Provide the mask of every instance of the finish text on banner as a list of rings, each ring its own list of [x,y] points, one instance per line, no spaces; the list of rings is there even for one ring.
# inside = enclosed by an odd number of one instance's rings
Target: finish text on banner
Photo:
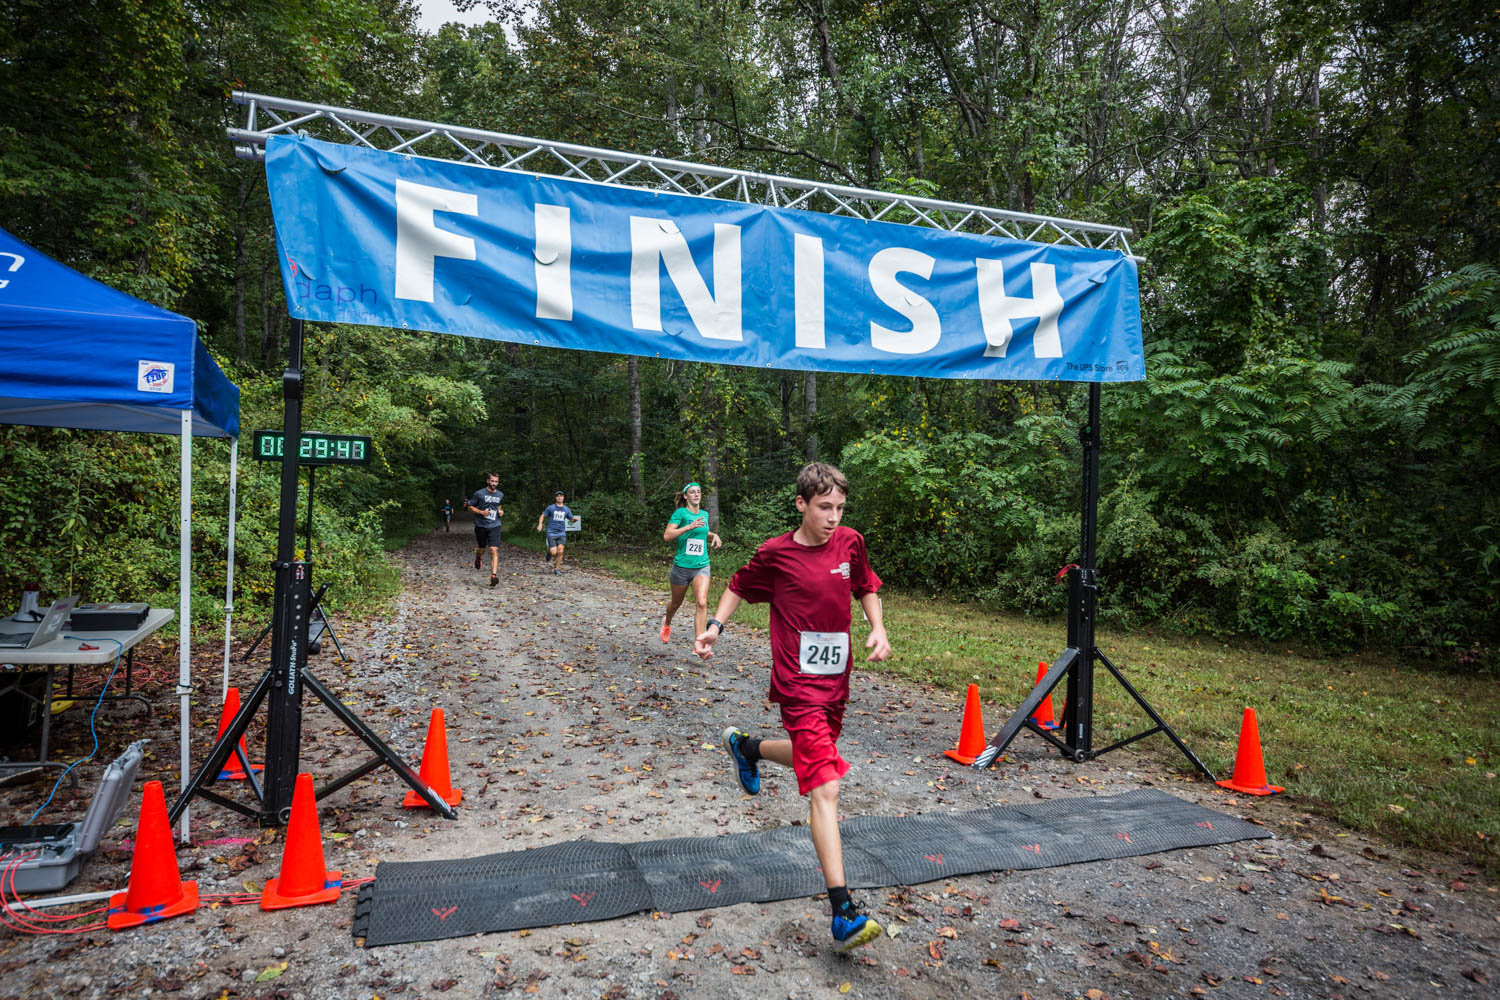
[[[267,173],[290,312],[303,319],[405,328],[565,348],[760,367],[951,378],[1118,382],[1145,378],[1137,279],[1134,262],[1113,251],[1026,242],[480,167],[275,135],[267,141]]]

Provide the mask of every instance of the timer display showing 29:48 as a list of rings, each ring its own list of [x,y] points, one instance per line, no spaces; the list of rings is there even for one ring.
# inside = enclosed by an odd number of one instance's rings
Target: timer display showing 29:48
[[[336,464],[365,465],[371,462],[371,438],[363,436],[330,434],[307,432],[301,435],[298,464],[311,465],[331,465]],[[253,452],[256,459],[280,461],[283,457],[285,436],[281,431],[255,431]]]

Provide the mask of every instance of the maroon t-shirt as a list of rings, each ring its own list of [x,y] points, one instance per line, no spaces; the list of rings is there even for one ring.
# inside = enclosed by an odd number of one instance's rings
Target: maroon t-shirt
[[[860,597],[878,590],[882,583],[868,563],[865,540],[856,530],[840,525],[824,545],[807,546],[795,541],[792,531],[763,542],[749,563],[733,575],[728,587],[747,602],[770,602],[770,624],[773,660],[769,696],[771,701],[818,704],[847,702],[853,650],[848,635],[851,622],[851,596]],[[843,633],[842,650],[838,649],[837,633]]]

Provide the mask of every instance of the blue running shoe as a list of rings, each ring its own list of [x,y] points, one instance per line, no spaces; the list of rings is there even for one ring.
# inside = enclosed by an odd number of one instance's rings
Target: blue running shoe
[[[749,761],[740,748],[740,742],[750,735],[732,726],[723,731],[723,746],[736,762],[738,780],[745,792],[751,795],[757,795],[760,788],[760,777],[758,769],[758,763]]]
[[[872,942],[882,934],[883,928],[873,919],[866,915],[857,913],[850,906],[844,914],[836,913],[832,918],[832,935],[836,944],[836,950],[843,953]]]

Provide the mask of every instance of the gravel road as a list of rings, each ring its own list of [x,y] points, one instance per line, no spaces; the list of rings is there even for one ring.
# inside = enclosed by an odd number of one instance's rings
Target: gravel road
[[[822,897],[615,920],[364,950],[351,938],[352,892],[333,905],[275,912],[228,904],[129,932],[41,936],[0,931],[0,997],[473,997],[516,994],[578,998],[869,998],[1261,996],[1309,997],[1493,996],[1500,969],[1500,897],[1458,860],[1404,853],[1307,815],[1294,800],[1236,797],[1174,770],[1162,737],[1087,765],[1073,765],[1025,734],[996,771],[975,775],[942,757],[959,733],[960,698],[864,672],[855,677],[841,748],[853,765],[840,800],[846,814],[908,815],[1152,787],[1267,826],[1274,839],[1032,871],[1000,872],[855,894],[894,935],[848,957],[832,952]],[[403,550],[404,592],[389,617],[339,628],[352,664],[321,655],[312,669],[413,763],[418,761],[431,707],[444,708],[455,784],[465,792],[456,822],[397,806],[405,788],[379,770],[320,804],[328,865],[352,877],[373,875],[378,862],[466,857],[578,839],[632,841],[766,829],[806,821],[793,777],[768,764],[761,796],[742,796],[717,741],[726,724],[770,731],[778,718],[765,696],[770,647],[766,633],[735,626],[710,665],[691,655],[688,614],[668,646],[655,637],[666,588],[644,589],[574,565],[554,577],[535,554],[507,548],[498,587],[473,567],[468,533],[424,535]],[[206,894],[255,891],[278,872],[280,838],[219,807],[194,804],[194,844],[179,850],[179,864]],[[106,711],[103,758],[146,729],[159,740],[147,769],[174,787],[175,710],[164,687],[153,722],[124,707]],[[303,768],[328,779],[369,755],[324,709],[309,702],[304,719]],[[68,892],[123,886],[137,801],[134,793],[126,817]],[[215,735],[218,669],[211,642],[196,660],[200,676],[196,761]],[[9,793],[5,822],[21,822],[47,791],[41,783]],[[86,713],[58,717],[63,746],[88,748]],[[78,819],[82,802],[63,792],[48,819]],[[247,688],[261,667],[241,666],[236,680]],[[887,623],[899,655],[902,623]]]

